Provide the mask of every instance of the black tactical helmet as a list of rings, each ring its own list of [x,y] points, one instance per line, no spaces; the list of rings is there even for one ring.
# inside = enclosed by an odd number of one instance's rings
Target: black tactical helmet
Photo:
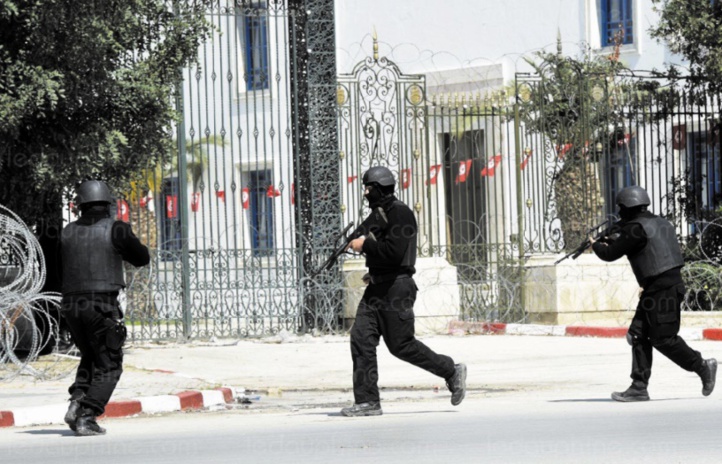
[[[631,186],[623,189],[617,194],[616,200],[616,204],[622,207],[631,208],[639,206],[646,206],[650,205],[651,201],[648,194],[644,188],[637,186]]]
[[[363,176],[363,184],[366,185],[373,184],[377,184],[383,187],[394,186],[396,182],[392,173],[388,168],[380,166],[374,166],[365,172]]]
[[[84,204],[96,202],[112,203],[112,199],[109,188],[104,182],[95,180],[89,180],[81,183],[76,189],[76,196],[74,201],[77,206],[80,206]]]

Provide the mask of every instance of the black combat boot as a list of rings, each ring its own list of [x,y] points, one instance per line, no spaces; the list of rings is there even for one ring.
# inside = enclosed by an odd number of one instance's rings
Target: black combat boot
[[[76,435],[81,436],[86,436],[103,435],[107,432],[105,429],[99,426],[94,415],[82,415],[77,419],[76,424]]]
[[[342,415],[348,417],[373,416],[378,416],[383,414],[381,407],[379,402],[363,402],[365,403],[355,404],[350,407],[344,408],[340,411]]]
[[[717,362],[715,358],[711,358],[703,361],[703,370],[700,374],[703,383],[703,387],[702,394],[705,396],[709,396],[714,389],[716,380]]]
[[[71,430],[76,431],[76,424],[81,407],[79,401],[84,397],[84,393],[82,393],[78,396],[72,395],[70,399],[70,403],[68,409],[64,418],[65,423],[68,425]]]
[[[466,389],[466,384],[467,368],[465,364],[455,364],[455,372],[453,376],[446,380],[446,385],[452,394],[451,399],[451,404],[455,406],[459,405],[464,400]]]
[[[611,398],[616,401],[623,402],[627,402],[650,401],[646,386],[642,386],[636,385],[633,383],[626,391],[622,392],[612,392]]]

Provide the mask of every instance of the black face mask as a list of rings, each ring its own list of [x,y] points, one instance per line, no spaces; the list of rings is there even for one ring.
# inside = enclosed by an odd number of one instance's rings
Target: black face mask
[[[639,208],[631,208],[619,207],[619,216],[622,221],[628,221],[634,218],[639,215],[643,211]]]
[[[364,196],[369,203],[369,207],[373,208],[379,205],[383,199],[384,195],[380,188],[374,185],[365,186],[368,191],[369,192],[364,194]]]
[[[80,207],[81,215],[87,215],[102,216],[104,215],[108,217],[110,216],[110,204],[106,204],[90,203]]]

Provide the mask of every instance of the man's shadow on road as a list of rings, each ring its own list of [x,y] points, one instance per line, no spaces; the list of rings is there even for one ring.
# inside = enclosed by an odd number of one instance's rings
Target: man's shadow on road
[[[57,435],[65,437],[76,437],[75,433],[71,430],[67,429],[43,429],[39,430],[26,430],[17,433],[21,433],[33,435]]]
[[[428,414],[451,413],[456,413],[456,410],[451,410],[443,411],[434,410],[430,411],[414,411],[392,412],[386,412],[385,410],[382,416],[399,415],[409,415]],[[320,412],[316,413],[311,413],[307,415],[324,415],[328,417],[347,417],[338,412]],[[358,417],[350,417],[347,419],[356,419],[366,417],[380,417],[378,416],[360,416]]]
[[[610,398],[585,398],[581,399],[566,399],[550,400],[547,402],[554,403],[565,403],[588,402],[590,403],[597,402],[626,403],[616,401]],[[678,397],[674,398],[665,398],[651,399],[648,401],[638,401],[626,402],[629,403],[644,403],[666,401],[674,401],[696,399],[703,399],[701,398],[693,398]]]

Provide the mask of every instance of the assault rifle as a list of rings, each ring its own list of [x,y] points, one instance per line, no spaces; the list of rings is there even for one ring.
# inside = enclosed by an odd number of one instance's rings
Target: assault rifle
[[[602,231],[595,235],[595,240],[600,240],[615,233],[619,226],[619,222],[612,223],[610,219],[594,226],[588,230],[586,236],[588,236],[607,225]],[[570,257],[573,259],[577,259],[584,251],[591,247],[592,244],[587,237],[576,249],[570,252],[555,262],[554,265],[558,264],[562,261]]]
[[[350,222],[336,239],[337,246],[332,253],[318,269],[314,272],[310,273],[309,277],[314,278],[322,272],[332,267],[336,262],[340,256],[346,253],[351,241],[362,236],[373,236],[375,231],[377,233],[386,228],[388,224],[388,220],[385,213],[381,207],[376,207],[371,213],[367,219],[349,234],[349,230],[354,226],[354,221]]]

